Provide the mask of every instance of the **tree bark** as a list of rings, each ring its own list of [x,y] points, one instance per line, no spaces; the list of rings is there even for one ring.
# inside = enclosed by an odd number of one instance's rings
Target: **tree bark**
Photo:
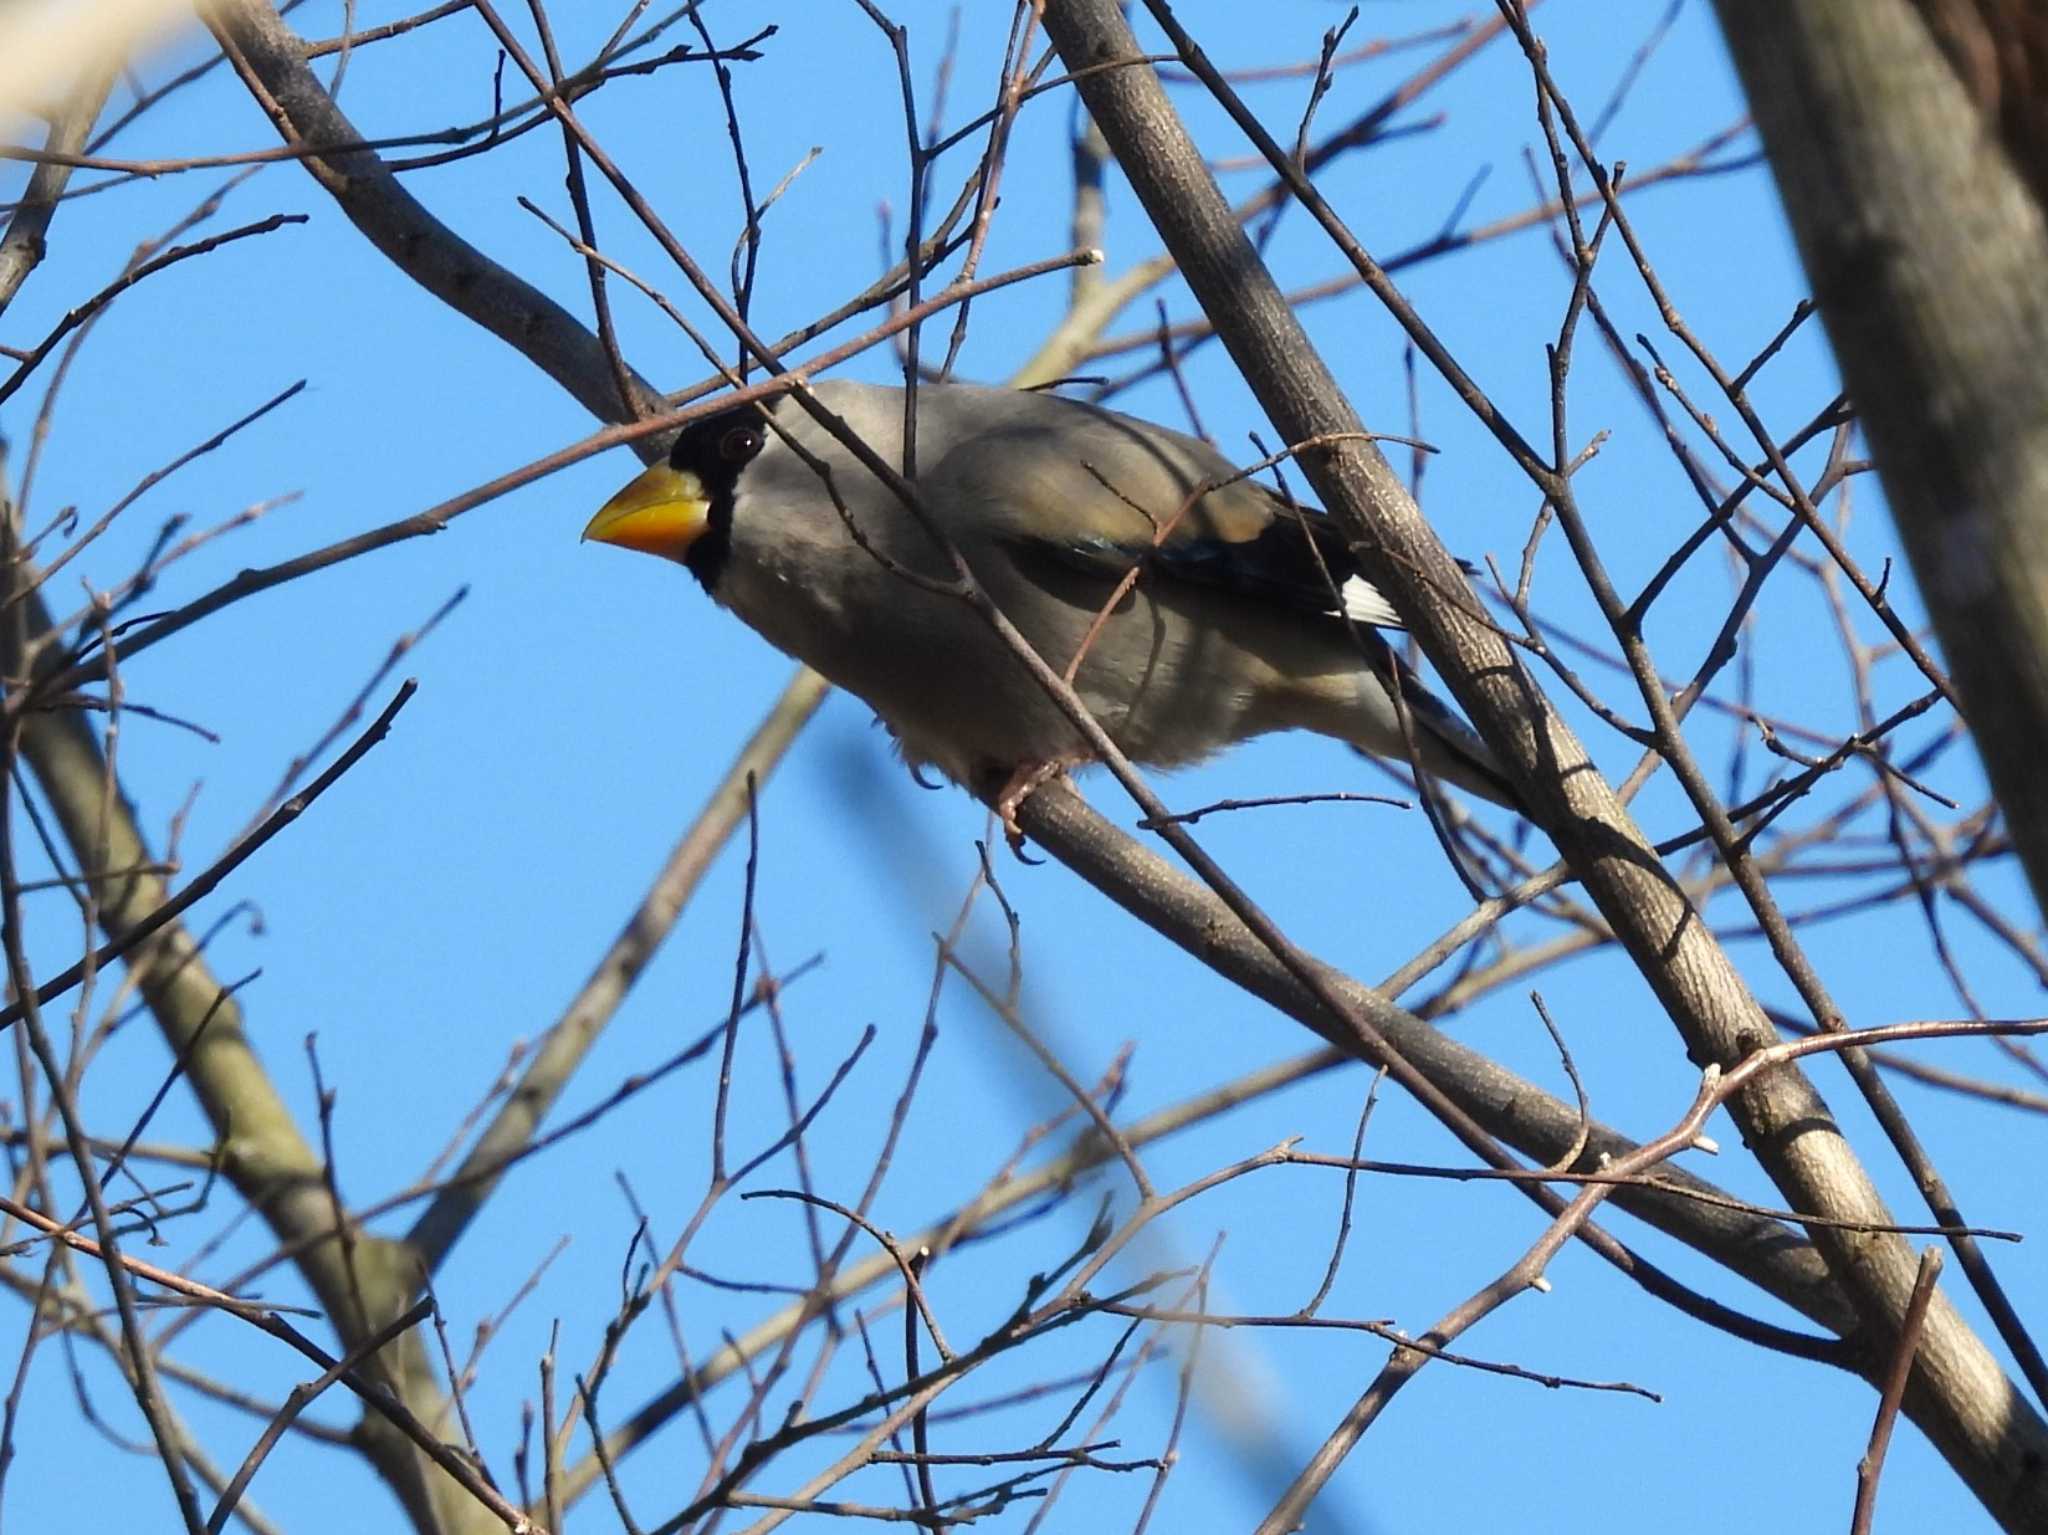
[[[1820,310],[1988,773],[2040,906],[2048,910],[2048,775],[2041,762],[2048,731],[2048,238],[2039,194],[2048,184],[2048,117],[2040,88],[2048,12],[1999,0],[1717,0],[1720,17],[1751,104]]]

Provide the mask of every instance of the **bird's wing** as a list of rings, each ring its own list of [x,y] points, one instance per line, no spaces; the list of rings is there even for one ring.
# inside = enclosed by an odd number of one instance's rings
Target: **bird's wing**
[[[1033,405],[945,455],[921,477],[962,538],[1033,551],[1066,566],[1114,580],[1129,571],[1221,589],[1304,614],[1346,618],[1378,627],[1403,627],[1395,608],[1362,574],[1334,522],[1320,511],[1291,505],[1247,478],[1207,444],[1130,418],[1057,399],[1017,395]]]
[[[1359,573],[1355,560],[1333,521],[1320,512],[1277,502],[1263,529],[1246,538],[1176,527],[1163,541],[1087,536],[1063,542],[1052,551],[1068,564],[1115,576],[1134,566],[1167,578],[1214,587],[1306,614],[1344,618],[1376,627],[1401,629],[1404,622],[1385,596]]]

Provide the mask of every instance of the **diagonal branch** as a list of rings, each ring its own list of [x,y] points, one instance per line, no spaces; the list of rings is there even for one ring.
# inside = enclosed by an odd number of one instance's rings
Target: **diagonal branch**
[[[567,310],[463,239],[415,198],[373,151],[358,149],[306,157],[303,164],[362,233],[394,266],[457,312],[503,340],[570,392],[591,414],[608,423],[623,420],[617,382],[603,344]],[[356,144],[364,138],[331,98],[306,61],[303,46],[270,6],[258,0],[229,0],[208,12],[208,21],[235,68],[287,144]],[[628,369],[635,411],[645,415],[663,407],[659,392]]]

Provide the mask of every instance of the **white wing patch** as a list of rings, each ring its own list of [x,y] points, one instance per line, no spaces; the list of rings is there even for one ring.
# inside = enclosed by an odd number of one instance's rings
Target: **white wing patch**
[[[1354,621],[1384,628],[1403,629],[1405,625],[1395,609],[1379,591],[1362,577],[1354,575],[1347,578],[1339,589],[1342,614]]]

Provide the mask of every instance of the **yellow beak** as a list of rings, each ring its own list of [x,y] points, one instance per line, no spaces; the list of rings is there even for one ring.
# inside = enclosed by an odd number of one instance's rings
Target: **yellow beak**
[[[659,462],[643,471],[614,495],[585,526],[582,538],[680,561],[707,528],[710,500],[698,475]]]

